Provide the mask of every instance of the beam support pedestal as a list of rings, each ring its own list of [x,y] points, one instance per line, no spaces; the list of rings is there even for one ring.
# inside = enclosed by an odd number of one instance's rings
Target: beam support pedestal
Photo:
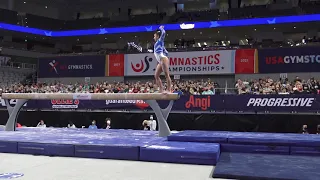
[[[168,106],[164,109],[161,108],[156,100],[145,100],[146,104],[147,102],[153,110],[156,116],[158,121],[159,131],[159,136],[162,137],[166,137],[172,134],[171,133],[171,132],[167,122],[167,119],[172,108],[174,102],[175,101],[171,100]]]
[[[16,129],[16,125],[19,113],[24,104],[29,100],[25,99],[17,99],[14,107],[11,106],[8,99],[5,99],[5,101],[9,115],[9,118],[6,124],[5,131],[15,131]]]
[[[174,100],[171,100],[166,108],[164,109],[161,108],[156,100],[145,100],[146,104],[147,102],[153,110],[156,116],[158,121],[159,131],[159,136],[162,137],[166,137],[172,134],[171,133],[171,132],[167,122],[167,119],[170,113],[173,106]],[[17,99],[16,104],[14,107],[11,106],[8,99],[5,99],[5,101],[9,115],[9,118],[6,124],[5,130],[8,131],[15,131],[16,129],[16,125],[19,113],[24,104],[29,100],[25,99]]]

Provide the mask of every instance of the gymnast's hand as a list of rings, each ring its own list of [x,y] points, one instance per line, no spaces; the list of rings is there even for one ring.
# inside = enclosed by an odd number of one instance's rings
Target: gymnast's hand
[[[164,26],[160,26],[159,29],[164,29]]]

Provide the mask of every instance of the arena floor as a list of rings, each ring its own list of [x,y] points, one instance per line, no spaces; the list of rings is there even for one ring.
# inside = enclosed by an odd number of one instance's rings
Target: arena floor
[[[214,166],[191,165],[163,163],[156,163],[133,161],[110,160],[102,159],[73,158],[61,157],[55,157],[39,156],[16,154],[8,154],[0,153],[0,174],[5,173],[20,173],[25,175],[16,180],[61,180],[65,179],[72,180],[131,180],[176,180],[180,179],[187,180],[208,180],[213,179],[211,175],[214,169]]]
[[[73,180],[77,179],[81,180],[92,179],[97,180],[101,179],[130,180],[176,179],[193,180],[208,180],[212,177],[221,178],[248,179],[284,179],[289,180],[293,179],[314,180],[320,176],[320,142],[319,135],[313,134],[268,133],[248,132],[208,131],[186,131],[176,132],[166,138],[158,137],[155,131],[115,130],[103,130],[56,128],[20,128],[16,131],[0,131],[0,152],[13,153],[18,154],[0,154],[0,179],[25,174],[20,179],[44,180],[63,179]],[[193,165],[185,164],[204,164],[207,166]]]

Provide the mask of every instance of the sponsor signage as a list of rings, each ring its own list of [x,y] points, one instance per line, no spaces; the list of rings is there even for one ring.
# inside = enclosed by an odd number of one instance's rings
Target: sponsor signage
[[[106,56],[106,61],[105,76],[124,76],[124,54],[111,54]]]
[[[242,111],[243,112],[249,112],[253,113],[258,112],[284,112],[289,113],[294,112],[315,113],[320,112],[320,95],[208,95],[198,95],[196,96],[181,96],[181,98],[174,103],[172,110],[174,112],[192,112],[197,113],[212,112],[212,111],[225,113]],[[142,100],[82,100],[77,99],[73,100],[30,100],[24,108],[25,109],[52,109],[63,110],[67,109],[100,110],[118,110],[139,111],[152,110],[148,104]],[[164,108],[168,105],[169,101],[158,101],[160,106]],[[5,108],[5,104],[1,104],[1,108]],[[15,102],[15,99],[10,101]]]
[[[16,105],[16,101],[18,100],[15,99],[12,99],[8,100],[8,101],[10,105],[11,106],[15,106]],[[6,107],[6,103],[5,100],[0,98],[0,106],[2,107]],[[25,103],[24,106],[25,108],[27,105],[27,103]]]
[[[140,54],[114,54],[103,56],[63,56],[51,58],[39,58],[38,73],[39,78],[74,77],[81,77],[85,78],[111,76],[115,77],[132,76],[149,76],[154,75],[155,69],[158,63],[152,53],[144,53]],[[170,68],[169,69],[172,75],[180,76],[181,75],[197,75],[201,74],[205,75],[216,74],[232,74],[236,73],[241,74],[257,73],[257,49],[240,49],[238,50],[228,50],[206,51],[182,52],[177,52],[169,53]]]
[[[77,109],[80,102],[79,100],[51,100],[51,105],[52,109]]]
[[[205,111],[211,108],[211,96],[189,96],[189,100],[185,103],[185,108],[188,110],[196,108],[201,109],[203,111]]]
[[[257,50],[255,49],[238,49],[240,50],[236,50],[235,61],[235,73],[238,74],[248,74],[257,73],[258,71],[257,66],[258,68],[258,63]]]
[[[106,59],[105,56],[60,56],[58,57],[44,58],[40,58],[38,62],[38,77],[41,78],[65,77],[101,77],[105,76]]]
[[[225,103],[225,107],[226,111],[240,111],[249,112],[247,111],[263,112],[267,111],[274,112],[315,112],[319,111],[320,105],[320,95],[265,95],[261,96],[257,95],[248,95],[228,96],[230,95],[224,97]]]
[[[170,67],[169,69],[172,75],[182,75],[205,74],[230,74],[234,73],[234,60],[235,50],[223,50],[219,51],[206,51],[184,52],[179,52],[169,53]],[[129,54],[125,55],[125,68],[124,76],[139,76],[154,75],[155,69],[157,65],[157,61],[152,53],[147,53],[149,54],[143,53],[145,54]]]
[[[248,100],[247,107],[311,107],[315,99],[316,98],[276,98],[270,97],[272,98],[251,98]]]
[[[284,73],[295,72],[320,72],[320,54],[319,47],[297,47],[293,48],[284,48],[264,49],[258,50],[259,60],[259,73],[281,73],[286,72]]]

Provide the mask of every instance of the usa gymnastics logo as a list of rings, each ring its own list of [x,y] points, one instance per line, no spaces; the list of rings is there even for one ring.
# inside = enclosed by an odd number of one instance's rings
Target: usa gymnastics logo
[[[11,179],[18,178],[24,176],[24,174],[20,173],[2,173],[4,174],[0,174],[0,179]]]
[[[59,67],[57,67],[59,63],[54,60],[52,60],[49,64],[49,65],[51,68],[50,67],[50,72],[54,71],[56,74],[59,74],[57,68]]]
[[[133,64],[131,61],[131,66],[133,71],[139,73],[143,73],[148,71],[150,67],[150,62],[154,61],[152,60],[154,59],[148,56],[145,56],[144,60],[140,60],[140,63]]]

